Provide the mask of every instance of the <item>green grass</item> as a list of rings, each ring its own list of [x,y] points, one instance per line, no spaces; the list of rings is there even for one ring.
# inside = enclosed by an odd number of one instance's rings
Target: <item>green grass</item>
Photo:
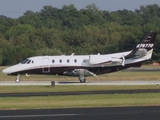
[[[148,106],[152,105],[159,106],[160,104],[160,93],[146,93],[144,94],[122,94],[104,95],[80,95],[74,96],[56,96],[38,97],[14,97],[0,98],[0,109],[6,110],[7,109],[39,109],[46,108],[44,109],[55,108],[71,108],[90,107],[108,107],[127,106]]]
[[[34,96],[28,97],[0,97],[0,109],[4,110],[13,109],[39,109],[46,108],[44,109],[55,108],[69,108],[90,107],[107,107],[128,106],[148,106],[152,105],[159,106],[160,104],[160,93],[137,93],[133,94],[106,94],[100,95],[102,94],[92,95],[94,94],[88,95],[79,95],[59,96],[46,96],[32,97]],[[155,85],[150,85],[152,86],[58,86],[54,87],[46,86],[11,86],[13,87],[5,86],[0,86],[0,93],[28,93],[33,92],[31,93],[42,92],[55,92],[84,91],[95,91],[122,90],[128,90],[145,89],[149,90],[150,89],[160,89],[160,88]]]

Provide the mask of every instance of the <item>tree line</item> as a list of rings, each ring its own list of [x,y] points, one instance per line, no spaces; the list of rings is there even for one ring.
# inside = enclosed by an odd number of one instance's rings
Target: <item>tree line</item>
[[[45,6],[38,12],[26,11],[23,16],[18,17],[20,18],[15,19],[0,15],[0,65],[9,65],[17,63],[21,61],[27,57],[45,55],[66,55],[74,53],[77,54],[95,54],[99,53],[104,54],[117,52],[121,52],[131,50],[134,46],[142,37],[144,33],[151,30],[156,31],[160,34],[160,6],[156,4],[150,5],[142,6],[134,11],[126,10],[127,9],[110,12],[105,10],[103,11],[101,10],[94,4],[87,5],[84,9],[77,10],[75,6],[71,4],[72,5],[64,5],[61,9],[51,6]],[[160,55],[160,35],[158,34],[155,46],[153,57],[153,61],[159,61]]]

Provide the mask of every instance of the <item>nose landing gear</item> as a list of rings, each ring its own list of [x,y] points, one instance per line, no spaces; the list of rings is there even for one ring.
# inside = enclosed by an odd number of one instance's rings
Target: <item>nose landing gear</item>
[[[17,77],[15,81],[17,83],[21,82],[20,81],[20,76],[22,75],[18,74],[17,73]]]

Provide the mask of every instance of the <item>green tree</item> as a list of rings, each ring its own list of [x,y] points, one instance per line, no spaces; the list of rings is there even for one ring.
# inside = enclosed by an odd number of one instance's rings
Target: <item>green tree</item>
[[[2,65],[10,65],[18,63],[22,61],[22,60],[35,55],[35,51],[33,51],[29,49],[21,47],[13,47],[15,48],[11,47],[8,47],[4,54],[5,58],[4,56]]]
[[[19,24],[19,25],[11,27],[6,33],[5,35],[7,40],[12,39],[13,37],[13,39],[20,35],[24,34],[28,34],[34,32],[35,30],[36,29],[32,26],[28,24]]]

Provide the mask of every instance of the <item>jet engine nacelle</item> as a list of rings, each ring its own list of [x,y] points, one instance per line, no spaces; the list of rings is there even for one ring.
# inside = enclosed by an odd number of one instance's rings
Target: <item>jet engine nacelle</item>
[[[89,63],[93,65],[104,65],[117,63],[123,65],[124,66],[125,62],[124,64],[125,60],[124,56],[118,57],[114,57],[106,55],[90,55],[89,59]]]

